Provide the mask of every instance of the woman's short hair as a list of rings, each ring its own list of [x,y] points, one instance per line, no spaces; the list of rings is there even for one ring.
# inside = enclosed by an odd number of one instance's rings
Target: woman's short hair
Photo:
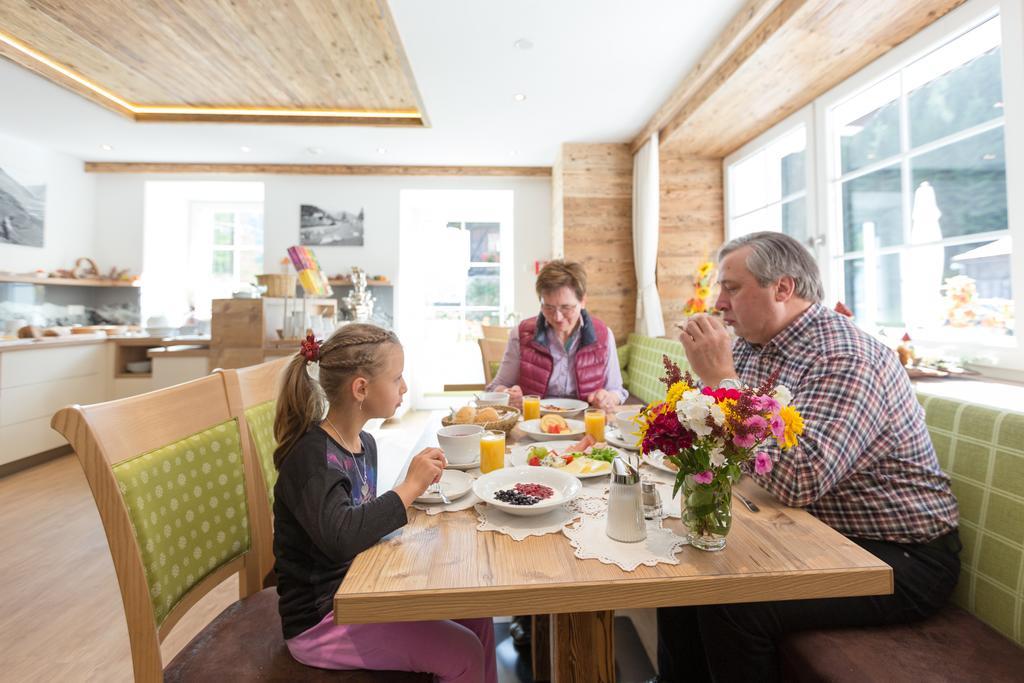
[[[551,293],[563,287],[569,287],[574,291],[578,299],[582,300],[586,293],[587,276],[582,265],[577,262],[565,261],[560,259],[548,262],[541,269],[537,277],[535,286],[538,297],[542,297],[546,293]]]
[[[746,266],[757,280],[760,286],[764,287],[784,276],[789,276],[794,279],[796,296],[813,303],[820,303],[824,296],[824,290],[818,266],[812,255],[799,241],[783,233],[764,231],[749,234],[733,239],[720,248],[718,254],[719,263],[727,255],[747,245],[752,249],[746,259]]]

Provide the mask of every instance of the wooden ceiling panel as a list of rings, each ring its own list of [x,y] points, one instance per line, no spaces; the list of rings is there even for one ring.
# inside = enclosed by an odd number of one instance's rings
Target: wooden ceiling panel
[[[165,2],[34,0],[0,0],[0,54],[122,113],[130,112],[139,120],[194,120],[206,117],[218,120],[243,120],[250,115],[262,121],[309,117],[315,122],[425,125],[419,93],[385,0],[181,0]]]
[[[894,3],[889,0],[783,0],[718,68],[697,92],[691,94],[661,130],[660,145],[671,153],[715,157],[726,156],[810,102],[964,2],[960,0],[920,0],[910,3]]]

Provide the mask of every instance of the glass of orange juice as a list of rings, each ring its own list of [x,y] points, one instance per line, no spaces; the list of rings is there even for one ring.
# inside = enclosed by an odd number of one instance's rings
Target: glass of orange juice
[[[523,397],[523,420],[539,419],[540,415],[540,396],[536,395],[527,395]]]
[[[485,474],[492,471],[503,468],[505,459],[505,432],[497,430],[490,430],[485,432],[481,437],[480,444],[480,464],[481,472]]]
[[[605,442],[605,437],[606,415],[603,409],[592,408],[585,411],[585,432],[589,435],[597,442]]]

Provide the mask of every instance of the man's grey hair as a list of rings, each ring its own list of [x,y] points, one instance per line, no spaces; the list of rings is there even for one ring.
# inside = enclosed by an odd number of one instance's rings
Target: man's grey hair
[[[720,248],[718,254],[719,263],[727,255],[743,247],[750,247],[751,251],[746,260],[746,265],[761,287],[765,287],[784,276],[789,276],[794,279],[796,296],[812,303],[820,303],[825,296],[818,266],[810,252],[797,240],[782,233],[764,231],[753,233],[731,240]]]

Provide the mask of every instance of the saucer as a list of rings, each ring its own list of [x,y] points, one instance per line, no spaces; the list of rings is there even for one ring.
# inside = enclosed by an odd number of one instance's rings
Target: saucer
[[[606,442],[613,446],[632,451],[639,451],[640,443],[638,440],[635,445],[629,446],[622,438],[622,436],[618,428],[609,426],[606,430],[605,435]]]
[[[459,463],[459,464],[448,462],[445,469],[464,471],[473,470],[471,469],[479,468],[480,464],[480,460],[478,456],[477,459],[469,463]]]
[[[465,495],[472,489],[474,480],[471,476],[459,471],[450,471],[446,470],[442,475],[440,482],[440,487],[450,500],[454,500]],[[429,487],[422,495],[415,499],[415,502],[424,503],[444,503],[438,493],[432,492]]]

